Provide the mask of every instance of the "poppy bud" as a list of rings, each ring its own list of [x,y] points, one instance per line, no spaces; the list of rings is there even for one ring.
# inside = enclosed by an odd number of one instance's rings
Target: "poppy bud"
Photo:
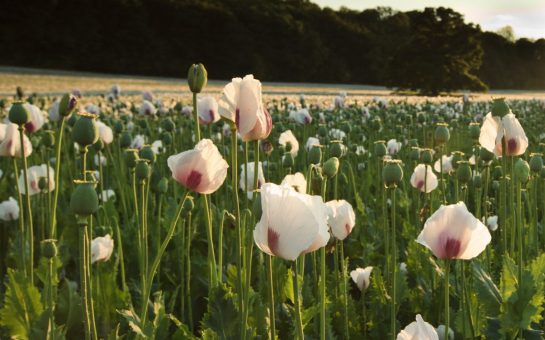
[[[182,216],[187,217],[191,212],[194,208],[195,206],[194,202],[194,198],[192,196],[188,196],[186,200],[184,201],[182,209]]]
[[[431,149],[421,149],[420,153],[422,162],[429,165],[433,162],[433,154]]]
[[[123,132],[123,123],[120,121],[115,121],[113,125],[113,129],[116,134],[119,134]]]
[[[314,145],[310,150],[308,154],[308,159],[310,163],[316,165],[320,164],[322,157],[322,151],[320,146],[316,145]]]
[[[342,141],[334,140],[336,141],[332,141],[329,148],[329,152],[331,157],[335,157],[340,158],[345,155],[346,151],[346,147],[342,144]]]
[[[69,116],[75,109],[77,105],[77,98],[74,96],[70,94],[65,94],[61,99],[59,104],[59,108],[58,111],[60,116],[65,117]]]
[[[50,130],[46,130],[45,132],[44,130],[44,135],[42,136],[42,140],[41,140],[43,144],[46,148],[50,148],[54,146],[55,142],[54,132]]]
[[[72,136],[75,142],[76,142],[81,146],[88,146],[94,144],[99,138],[99,133],[96,124],[94,115],[85,113],[79,113],[78,115],[79,117],[73,127],[72,132]]]
[[[538,153],[534,153],[529,156],[531,156],[529,164],[530,166],[530,168],[533,173],[537,173],[540,172],[544,165],[542,155]]]
[[[294,164],[294,159],[290,152],[285,152],[282,158],[282,166],[285,168],[292,168]]]
[[[400,183],[403,177],[403,171],[400,164],[401,162],[398,160],[389,160],[384,162],[383,173],[382,172],[384,183],[387,187],[396,186]]]
[[[450,138],[450,133],[448,127],[448,125],[444,123],[438,123],[434,133],[435,143],[439,145],[440,145],[444,144],[448,142]]]
[[[374,153],[376,157],[381,158],[385,156],[387,152],[387,147],[386,149],[385,141],[381,140],[379,141],[375,141],[374,146]]]
[[[505,98],[498,98],[493,100],[491,107],[491,111],[493,116],[497,116],[502,117],[506,115],[510,112],[510,108],[506,102],[505,103]]]
[[[165,194],[168,190],[168,179],[164,177],[160,179],[156,186],[156,190],[158,193]]]
[[[200,64],[195,64],[191,65],[188,71],[188,75],[187,79],[189,87],[192,93],[200,93],[207,83],[207,72],[203,64],[199,63]]]
[[[156,156],[151,147],[152,146],[146,145],[142,147],[139,152],[139,156],[141,159],[145,159],[149,161],[152,165],[155,162],[156,158]]]
[[[139,150],[133,149],[128,149],[126,150],[125,151],[125,161],[128,168],[134,169],[136,166],[137,161],[139,160],[138,151]]]
[[[414,161],[418,161],[420,158],[420,148],[418,147],[412,147],[409,153],[409,155],[410,159]]]
[[[474,141],[478,141],[480,136],[480,127],[478,123],[474,122],[471,122],[469,126],[469,132],[470,138],[474,140]]]
[[[122,148],[126,148],[130,146],[132,141],[132,138],[129,132],[123,132],[120,137],[120,147]]]
[[[81,181],[74,181],[76,188],[73,192],[71,197],[70,206],[72,211],[78,216],[85,218],[94,213],[98,210],[98,196],[95,190],[93,182]],[[80,221],[81,223],[85,223],[87,221]]]
[[[472,176],[472,170],[467,161],[460,161],[459,160],[457,169],[456,174],[458,181],[462,184],[466,184],[471,180]]]
[[[226,212],[225,216],[224,227],[226,227],[230,229],[234,229],[236,226],[236,217],[231,213]],[[261,199],[259,199],[255,201],[259,203],[260,205],[261,203]]]
[[[260,146],[261,150],[265,155],[270,156],[270,155],[274,149],[274,148],[271,142],[267,140],[263,140],[260,142]]]
[[[9,115],[8,117],[10,121],[11,122],[15,124],[20,126],[25,124],[29,122],[30,120],[30,115],[28,111],[25,107],[22,102],[18,101],[13,103],[9,111]]]
[[[493,160],[494,156],[494,154],[486,149],[484,148],[480,148],[479,153],[480,158],[483,162],[487,163]]]
[[[500,180],[502,178],[503,172],[502,168],[501,166],[498,166],[494,167],[492,174],[493,179],[496,180]]]
[[[521,158],[520,158],[516,161],[515,166],[515,170],[516,180],[524,184],[528,181],[529,177],[530,169],[528,162],[527,162]]]
[[[140,180],[144,180],[148,178],[150,174],[150,168],[148,164],[148,160],[144,159],[139,159],[136,163],[135,172],[136,178]]]
[[[48,259],[50,259],[56,257],[58,253],[58,250],[56,244],[56,240],[52,239],[45,239],[47,240],[43,240],[41,246],[42,256]]]
[[[336,157],[332,157],[325,162],[323,166],[323,171],[324,175],[328,178],[332,178],[333,177],[337,174],[339,167],[340,163],[338,158]]]
[[[24,92],[21,86],[17,86],[16,89],[16,96],[18,99],[22,99],[24,96]]]
[[[498,192],[500,188],[500,182],[498,180],[494,180],[492,183],[492,188],[494,192]]]

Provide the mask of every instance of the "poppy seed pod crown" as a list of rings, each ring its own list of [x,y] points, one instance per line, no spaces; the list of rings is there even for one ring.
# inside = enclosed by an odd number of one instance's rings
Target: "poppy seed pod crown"
[[[470,166],[468,162],[466,161],[460,161],[459,160],[457,169],[456,174],[458,181],[462,184],[466,184],[471,180],[472,176],[472,171]]]
[[[474,140],[474,141],[478,141],[478,140],[480,136],[480,126],[478,123],[474,122],[471,122],[469,126],[469,132],[470,138]]]
[[[56,257],[58,253],[58,250],[56,244],[56,240],[52,239],[47,239],[42,241],[41,248],[43,257],[50,259]]]
[[[190,89],[192,93],[200,93],[207,83],[207,72],[203,64],[199,63],[200,64],[195,64],[191,65],[188,71],[187,81]]]
[[[420,152],[421,159],[424,164],[426,164],[430,165],[433,161],[433,153],[431,149],[425,148],[427,149],[421,149]]]
[[[534,153],[529,156],[531,156],[529,164],[530,166],[531,171],[534,173],[539,173],[543,167],[544,163],[543,162],[542,154],[538,153]]]

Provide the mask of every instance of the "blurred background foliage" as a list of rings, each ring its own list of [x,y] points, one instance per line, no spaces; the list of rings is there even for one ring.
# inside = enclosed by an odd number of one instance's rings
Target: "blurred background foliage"
[[[483,32],[479,26],[465,22],[461,14],[447,8],[427,8],[422,11],[400,12],[390,8],[380,8],[357,11],[342,8],[337,11],[321,7],[306,0],[18,0],[4,3],[0,12],[0,64],[7,65],[127,74],[177,77],[184,76],[187,65],[197,61],[204,63],[213,78],[224,79],[251,72],[258,78],[270,81],[347,83],[379,85],[431,94],[452,90],[519,89],[545,89],[545,38],[534,41],[522,38],[517,40],[508,28],[497,32]]]

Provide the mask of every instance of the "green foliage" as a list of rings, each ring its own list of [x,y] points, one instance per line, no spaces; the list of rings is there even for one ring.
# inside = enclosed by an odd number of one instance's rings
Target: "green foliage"
[[[32,286],[22,273],[8,268],[7,289],[4,298],[4,304],[0,312],[0,325],[9,328],[11,337],[15,339],[25,339],[29,337],[33,326],[38,322],[43,311],[43,306],[41,302],[41,297],[40,293],[36,287]]]

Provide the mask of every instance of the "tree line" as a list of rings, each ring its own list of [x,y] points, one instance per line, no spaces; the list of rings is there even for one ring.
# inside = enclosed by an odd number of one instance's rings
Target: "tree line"
[[[322,8],[308,0],[17,0],[4,4],[0,16],[0,63],[7,65],[127,74],[182,77],[191,63],[200,62],[205,64],[212,78],[225,79],[248,73],[267,81],[350,83],[380,85],[435,94],[441,91],[458,90],[483,90],[488,88],[545,89],[545,40],[509,39],[504,35],[482,31],[480,27],[466,22],[461,14],[447,8],[427,8],[423,10],[403,12],[381,7],[362,11]]]

